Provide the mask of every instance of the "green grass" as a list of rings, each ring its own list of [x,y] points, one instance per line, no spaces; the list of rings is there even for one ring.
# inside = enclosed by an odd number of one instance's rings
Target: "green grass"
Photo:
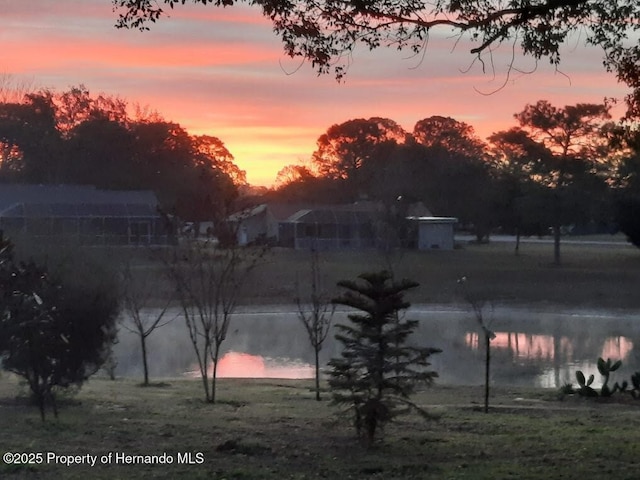
[[[453,251],[409,251],[393,256],[391,264],[396,276],[411,278],[422,285],[408,296],[411,301],[417,303],[457,303],[461,301],[456,285],[457,279],[465,275],[479,294],[490,301],[517,304],[558,305],[574,307],[640,309],[640,296],[636,294],[640,279],[640,250],[627,244],[602,246],[567,244],[562,247],[562,267],[552,265],[552,244],[524,244],[519,255],[514,255],[512,244],[495,243],[485,245],[467,244]],[[296,278],[303,285],[308,282],[308,253],[276,249],[268,258],[267,263],[257,273],[252,286],[245,295],[245,301],[253,303],[289,303],[296,295]],[[388,260],[375,251],[359,252],[323,252],[321,257],[325,274],[324,284],[331,289],[338,280],[355,278],[359,273],[388,267]]]
[[[323,284],[330,293],[337,293],[336,282],[345,279],[352,279],[361,273],[391,267],[397,277],[406,277],[417,281],[422,285],[408,296],[411,302],[418,303],[461,303],[456,284],[458,278],[465,275],[479,295],[492,302],[525,305],[620,309],[640,309],[640,296],[636,294],[636,286],[640,284],[640,249],[619,240],[607,245],[594,245],[587,243],[566,243],[561,246],[562,266],[553,266],[553,245],[529,243],[522,244],[519,255],[514,255],[514,243],[497,242],[480,245],[464,242],[454,251],[405,251],[386,256],[375,250],[321,252]],[[255,271],[251,280],[242,292],[240,303],[251,304],[289,304],[308,287],[310,263],[308,252],[274,247],[266,256],[264,263]],[[164,299],[172,295],[173,288],[167,280],[157,253],[142,249],[108,250],[110,265],[131,257],[136,260],[138,270],[148,279],[148,272],[156,272],[158,299]]]
[[[315,402],[309,381],[220,380],[219,404],[204,404],[198,380],[166,380],[170,385],[142,388],[134,381],[93,379],[76,396],[64,402],[59,419],[41,423],[36,409],[15,399],[17,381],[5,374],[0,379],[0,452],[54,452],[59,455],[105,455],[118,452],[130,455],[170,455],[175,461],[169,465],[100,465],[95,467],[51,465],[10,466],[0,462],[0,479],[83,479],[150,478],[167,479],[393,479],[573,479],[598,478],[637,479],[640,454],[640,402],[600,403],[578,399],[558,400],[554,392],[530,389],[496,388],[492,397],[492,410],[488,415],[480,412],[481,387],[434,387],[418,394],[417,401],[437,417],[427,422],[416,417],[405,417],[387,427],[384,440],[368,451],[356,443],[352,429],[341,421],[337,409],[327,401]],[[201,452],[205,462],[200,465],[177,464],[177,453]]]

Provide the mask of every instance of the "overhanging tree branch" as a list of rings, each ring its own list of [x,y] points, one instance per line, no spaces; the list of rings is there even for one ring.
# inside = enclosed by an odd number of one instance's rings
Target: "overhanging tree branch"
[[[518,44],[524,54],[539,59],[546,57],[555,65],[560,64],[560,48],[571,33],[578,31],[586,31],[586,43],[604,49],[604,66],[633,91],[626,98],[629,108],[629,115],[640,114],[640,49],[637,38],[640,28],[640,4],[635,0],[513,0],[507,3],[499,0],[438,0],[431,2],[415,0],[190,0],[111,0],[118,14],[117,27],[145,29],[164,15],[163,6],[171,9],[180,4],[191,3],[216,6],[228,6],[238,3],[254,4],[272,21],[274,30],[282,39],[285,52],[292,57],[303,57],[320,73],[334,73],[338,80],[346,74],[348,62],[344,60],[344,53],[353,51],[356,44],[363,44],[371,49],[392,46],[400,50],[408,49],[416,53],[424,48],[426,39],[433,29],[442,28],[468,34],[471,41],[480,43],[469,50],[473,56],[488,52],[519,33]]]

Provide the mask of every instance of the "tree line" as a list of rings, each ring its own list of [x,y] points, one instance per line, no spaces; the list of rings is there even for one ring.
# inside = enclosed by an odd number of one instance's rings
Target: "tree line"
[[[402,206],[421,201],[436,215],[454,216],[474,230],[480,241],[496,229],[519,235],[545,234],[551,232],[555,239],[555,262],[560,263],[560,236],[568,227],[585,233],[622,229],[634,243],[640,244],[635,217],[639,203],[640,133],[625,123],[612,121],[608,104],[581,104],[558,107],[541,99],[514,115],[516,123],[512,128],[494,133],[485,142],[479,138],[471,125],[448,117],[432,116],[418,121],[410,134],[389,118],[354,119],[330,127],[317,141],[317,148],[307,163],[287,166],[278,173],[274,198],[291,201],[327,201],[351,202],[366,199],[378,201],[402,210]]]
[[[6,97],[0,104],[0,183],[59,184],[88,184],[105,189],[149,189],[155,192],[164,211],[190,221],[213,220],[212,216],[228,214],[241,186],[246,184],[246,173],[235,165],[233,156],[218,137],[206,135],[191,135],[177,123],[165,120],[157,113],[114,96],[92,95],[86,87],[81,85],[60,93],[44,90],[26,92],[21,98]]]
[[[317,147],[306,164],[288,165],[277,174],[276,187],[265,194],[266,200],[317,202],[351,202],[367,199],[384,203],[400,214],[411,203],[422,202],[436,215],[454,216],[474,230],[480,241],[497,228],[519,236],[552,232],[555,240],[554,260],[560,262],[560,236],[567,227],[586,232],[622,229],[635,244],[640,244],[637,217],[640,206],[640,186],[637,179],[640,168],[640,132],[630,123],[612,121],[609,104],[588,103],[558,107],[542,99],[514,115],[514,127],[494,133],[485,141],[479,138],[471,125],[448,117],[431,116],[418,121],[410,133],[391,119],[379,117],[353,119],[330,127],[317,139]],[[237,207],[241,189],[247,185],[245,172],[239,169],[221,139],[207,135],[191,135],[177,123],[164,120],[159,114],[113,96],[93,95],[82,85],[57,94],[47,90],[27,92],[19,98],[5,95],[0,103],[0,182],[89,184],[106,189],[153,189],[163,210],[187,221],[214,221],[218,223]]]

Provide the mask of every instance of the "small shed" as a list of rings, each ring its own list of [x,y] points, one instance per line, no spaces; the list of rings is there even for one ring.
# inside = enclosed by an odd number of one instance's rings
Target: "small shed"
[[[444,250],[454,250],[454,227],[458,220],[456,217],[437,217],[430,216],[426,217],[409,217],[410,220],[415,220],[418,224],[418,250],[431,250],[435,249]]]

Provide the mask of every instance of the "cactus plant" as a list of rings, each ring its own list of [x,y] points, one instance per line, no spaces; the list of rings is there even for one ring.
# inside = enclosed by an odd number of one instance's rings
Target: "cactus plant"
[[[601,388],[600,395],[604,397],[610,397],[616,390],[615,386],[613,389],[609,388],[608,383],[610,378],[610,374],[620,368],[622,364],[621,360],[617,360],[616,362],[612,362],[609,357],[606,361],[600,356],[597,361],[597,367],[599,372],[604,378],[603,384]]]
[[[623,381],[621,385],[617,382],[610,388],[609,383],[611,373],[619,369],[623,362],[620,360],[613,362],[609,357],[606,361],[600,356],[597,361],[597,367],[599,372],[604,378],[602,387],[599,392],[591,387],[595,376],[591,374],[587,380],[582,371],[577,371],[576,376],[579,386],[578,394],[593,397],[598,396],[605,397],[609,397],[617,392],[625,392],[629,385],[627,381]],[[636,398],[640,395],[640,372],[637,372],[635,379],[632,377],[634,388],[631,392]]]
[[[635,399],[640,399],[640,370],[631,375],[631,382],[623,381],[621,383],[615,382],[611,388],[608,384],[611,373],[619,369],[622,365],[622,361],[618,360],[614,362],[610,359],[605,360],[599,356],[597,363],[597,367],[599,372],[604,378],[603,384],[599,392],[591,386],[594,380],[593,374],[587,379],[582,371],[578,370],[575,375],[578,382],[578,388],[574,391],[571,384],[567,384],[560,389],[563,395],[574,393],[584,396],[591,397],[609,397],[617,392],[624,393],[628,393]]]
[[[576,373],[576,377],[578,384],[579,390],[578,388],[578,393],[583,396],[593,397],[598,395],[597,391],[590,386],[594,380],[594,374],[590,375],[588,379],[586,379],[582,371],[578,370]]]

